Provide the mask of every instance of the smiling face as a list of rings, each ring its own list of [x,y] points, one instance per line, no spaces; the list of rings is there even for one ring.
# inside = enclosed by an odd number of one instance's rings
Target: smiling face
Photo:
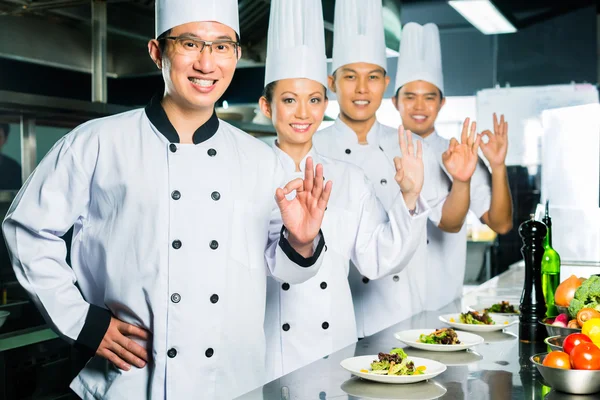
[[[307,144],[311,142],[312,137],[323,120],[327,105],[327,101],[324,86],[320,83],[310,79],[298,78],[296,79],[285,79],[277,81],[272,87],[272,91],[269,95],[261,97],[259,102],[262,112],[271,119],[276,130],[279,144],[290,144],[294,145]]]
[[[351,63],[343,66],[337,69],[334,75],[329,77],[329,84],[330,88],[336,95],[340,107],[340,111],[345,117],[351,121],[360,122],[366,122],[375,118],[376,112],[380,106],[385,91],[389,83],[390,79],[386,74],[384,69],[378,65],[366,63]]]
[[[148,45],[149,52],[153,60],[161,70],[165,84],[165,96],[169,97],[179,106],[185,109],[201,109],[212,108],[228,87],[233,77],[237,62],[241,55],[241,49],[238,48],[236,54],[230,58],[223,58],[211,52],[210,46],[206,46],[202,53],[192,52],[187,54],[177,51],[175,40],[166,40],[164,53],[161,54],[158,40],[151,40]],[[174,27],[169,34],[170,37],[186,36],[208,41],[221,40],[227,40],[236,41],[236,33],[232,28],[217,22],[194,22]]]
[[[408,83],[401,87],[397,95],[392,99],[395,107],[399,111],[404,128],[422,137],[426,137],[435,131],[434,124],[439,112],[445,103],[445,98],[443,98],[439,89],[434,85],[428,82],[419,80]]]

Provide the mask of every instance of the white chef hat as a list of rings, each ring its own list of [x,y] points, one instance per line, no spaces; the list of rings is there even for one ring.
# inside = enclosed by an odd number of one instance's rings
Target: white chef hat
[[[327,87],[327,63],[325,50],[324,27],[321,0],[272,0],[271,4],[268,34],[265,76],[265,86],[277,80],[295,78],[307,78],[318,82]]]
[[[155,5],[155,31],[156,37],[177,26],[192,22],[205,21],[213,21],[221,23],[230,27],[239,35],[239,25],[238,4],[238,0],[156,0]]]
[[[382,10],[382,0],[336,0],[334,22],[334,40],[332,66],[332,71],[336,71],[339,67],[349,64],[363,62],[377,65],[387,70],[385,37]]]
[[[404,85],[410,82],[420,80],[426,81],[438,87],[442,92],[444,91],[439,31],[437,25],[430,23],[423,26],[412,22],[406,24],[402,31],[395,85],[395,92]]]

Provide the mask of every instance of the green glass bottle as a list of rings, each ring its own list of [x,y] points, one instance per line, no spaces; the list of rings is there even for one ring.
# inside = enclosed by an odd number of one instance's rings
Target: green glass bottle
[[[552,248],[552,225],[551,218],[549,215],[549,201],[546,200],[545,215],[541,221],[547,226],[547,234],[543,244],[544,248],[544,252],[541,264],[542,282],[542,289],[546,303],[547,311],[546,315],[549,317],[555,317],[559,314],[554,302],[554,295],[556,290],[560,283],[560,270],[561,262],[559,254]]]

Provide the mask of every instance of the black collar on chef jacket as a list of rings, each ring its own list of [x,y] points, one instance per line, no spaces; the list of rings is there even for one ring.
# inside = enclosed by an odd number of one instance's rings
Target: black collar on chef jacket
[[[171,143],[180,143],[179,135],[169,120],[167,115],[161,103],[162,98],[162,94],[155,94],[145,108],[145,112],[148,118],[151,122],[166,138]],[[199,144],[211,138],[217,131],[219,127],[219,121],[215,112],[213,109],[213,113],[209,119],[201,126],[196,130],[193,136],[193,144]]]

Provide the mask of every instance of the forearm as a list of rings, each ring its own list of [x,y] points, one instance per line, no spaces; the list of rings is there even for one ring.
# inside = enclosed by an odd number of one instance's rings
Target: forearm
[[[442,210],[442,217],[438,226],[442,231],[453,233],[459,232],[465,221],[469,209],[470,201],[470,181],[466,182],[454,181],[450,192],[444,203]]]
[[[505,165],[492,168],[492,194],[490,206],[487,217],[487,221],[484,221],[491,229],[500,234],[504,234],[512,229],[512,216],[513,212],[512,203],[512,199],[509,186],[507,172]]]
[[[413,216],[408,211],[402,196],[397,196],[386,216],[382,205],[377,201],[369,201],[363,205],[360,219],[351,256],[353,262],[362,275],[370,279],[377,279],[390,274],[399,272],[405,268],[413,257],[420,243],[425,242],[426,238],[426,226],[430,210],[425,200],[417,198],[418,202],[412,209],[417,208],[417,214]]]

